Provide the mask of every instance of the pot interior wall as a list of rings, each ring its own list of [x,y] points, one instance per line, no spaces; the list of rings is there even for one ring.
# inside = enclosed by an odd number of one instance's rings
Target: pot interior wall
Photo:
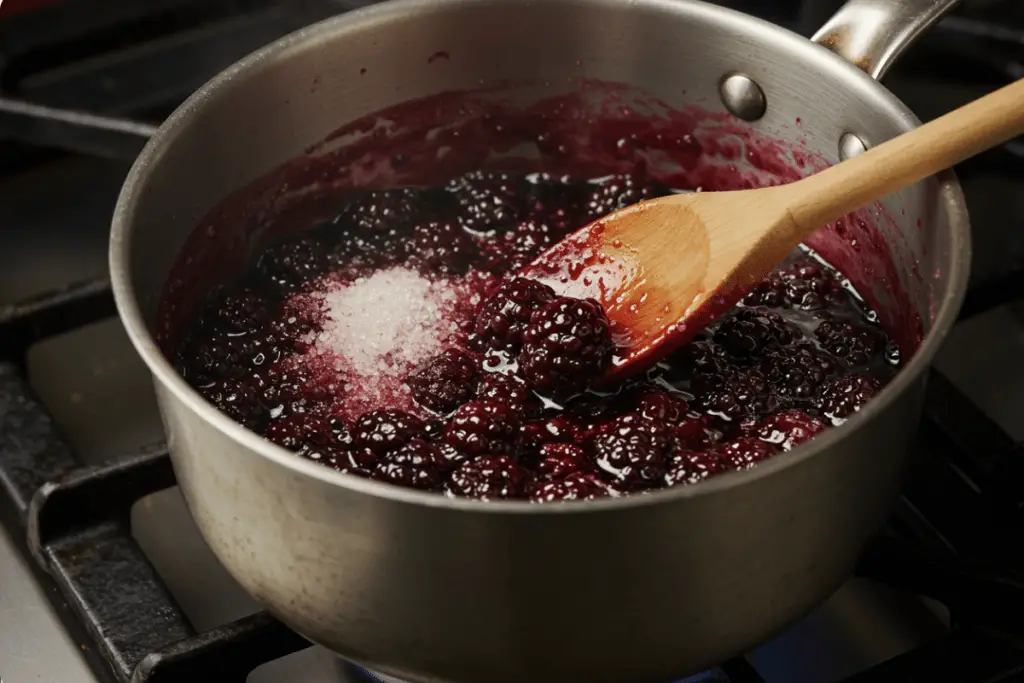
[[[129,211],[136,230],[130,244],[131,275],[142,311],[168,348],[208,287],[238,271],[268,233],[305,227],[328,215],[339,193],[353,186],[414,182],[438,184],[449,176],[486,165],[521,165],[520,158],[543,156],[542,166],[564,171],[593,170],[590,176],[646,163],[677,184],[723,189],[789,181],[836,160],[839,136],[853,130],[871,145],[894,136],[912,124],[893,99],[809,42],[727,11],[693,2],[547,0],[541,2],[461,0],[446,3],[408,2],[387,5],[308,29],[191,100],[172,120]],[[822,230],[810,243],[847,274],[874,305],[905,351],[913,349],[930,324],[951,268],[951,226],[932,180]],[[726,114],[716,94],[722,76],[737,71],[750,75],[764,89],[769,106],[762,120],[748,125]]]

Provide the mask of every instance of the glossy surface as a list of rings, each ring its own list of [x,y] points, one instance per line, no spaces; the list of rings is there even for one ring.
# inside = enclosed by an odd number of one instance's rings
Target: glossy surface
[[[814,36],[814,40],[839,54],[877,79],[881,79],[907,48],[923,33],[959,4],[961,0],[849,0]]]
[[[590,182],[544,176],[472,173],[436,190],[410,188],[368,192],[352,200],[327,224],[277,242],[259,255],[245,277],[213,293],[177,354],[178,369],[199,392],[227,415],[297,454],[340,471],[406,487],[484,499],[527,498],[535,502],[587,500],[700,482],[712,476],[753,466],[847,420],[881,389],[899,365],[899,350],[877,323],[877,314],[828,265],[797,253],[698,338],[648,372],[596,393],[587,390],[610,368],[623,340],[596,302],[560,297],[546,285],[516,276],[515,271],[575,226],[643,197],[668,192],[643,176],[614,176]],[[435,289],[449,295],[451,303],[435,311],[415,302]],[[423,325],[434,314],[439,324]]]
[[[629,83],[659,95],[671,107],[716,102],[718,78],[738,67],[753,74],[772,104],[754,132],[835,160],[836,140],[855,123],[869,142],[894,136],[916,121],[887,91],[833,54],[775,27],[701,3],[609,1],[521,3],[508,0],[393,3],[322,24],[260,53],[212,83],[169,120],[130,174],[115,217],[111,259],[115,293],[129,335],[151,370],[181,489],[205,540],[228,571],[256,599],[306,636],[378,671],[410,681],[464,681],[665,680],[712,665],[760,641],[809,612],[845,580],[862,545],[895,498],[903,472],[906,444],[919,415],[925,369],[953,320],[963,294],[969,251],[968,227],[959,188],[950,176],[915,187],[882,205],[893,222],[883,221],[874,242],[838,241],[834,262],[872,299],[888,303],[888,289],[879,283],[882,261],[895,262],[895,280],[905,285],[907,308],[875,306],[881,316],[920,316],[924,341],[885,390],[845,425],[748,472],[727,474],[706,484],[577,505],[554,506],[448,499],[335,473],[268,443],[214,410],[179,377],[154,339],[158,300],[187,237],[204,215],[230,193],[295,157],[342,124],[410,99],[522,78],[548,79],[553,89],[580,91],[568,78],[585,63],[587,77]],[[440,48],[452,59],[427,61]],[[928,218],[931,230],[916,229],[921,216]]]

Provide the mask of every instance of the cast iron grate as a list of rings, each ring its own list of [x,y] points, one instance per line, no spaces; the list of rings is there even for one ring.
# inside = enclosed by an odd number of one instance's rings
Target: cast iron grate
[[[0,21],[0,167],[36,161],[44,150],[80,152],[102,157],[133,158],[140,150],[151,127],[146,122],[162,120],[190,94],[212,76],[248,53],[290,32],[330,16],[375,2],[371,0],[147,0],[143,3],[120,0],[93,0],[73,2],[62,1]],[[25,114],[25,103],[38,107]]]
[[[197,634],[131,535],[128,514],[134,501],[175,485],[169,459],[162,444],[94,466],[82,466],[31,389],[25,375],[25,351],[38,341],[110,317],[115,311],[107,282],[94,281],[0,309],[0,517],[25,548],[70,631],[80,640],[98,676],[112,682],[244,681],[256,667],[307,647],[308,643],[264,612]],[[1017,622],[1024,606],[1024,559],[1019,548],[1024,510],[1024,446],[1015,443],[939,373],[933,371],[910,478],[900,506],[885,531],[865,552],[858,570],[861,576],[935,598],[949,608],[954,626],[946,637],[853,676],[844,683],[902,683],[913,681],[972,683],[1010,681],[1024,672],[1024,627]],[[158,117],[189,91],[208,76],[212,66],[185,59],[201,45],[219,42],[242,52],[321,15],[367,2],[289,2],[290,14],[270,0],[154,0],[142,5],[114,0],[94,0],[79,21],[62,21],[58,33],[40,10],[0,27],[0,91],[57,108],[70,104],[93,113]],[[7,137],[108,156],[135,154],[146,128],[103,130],[102,121],[69,119],[58,109],[5,117],[0,105],[0,126]],[[1016,69],[1013,31],[987,35],[984,25],[953,23],[939,42],[957,40],[999,70]],[[1019,263],[997,277],[976,278],[965,313],[973,315],[1019,295],[1024,269]],[[156,41],[179,69],[172,79],[155,78],[131,58],[134,49]],[[747,661],[739,657],[719,667],[731,683],[764,683]],[[985,161],[1003,172],[1020,173],[1019,150],[1011,147]],[[56,68],[99,53],[104,58],[87,60],[89,71],[68,82],[60,79],[75,72]],[[120,89],[97,98],[88,84],[105,80]],[[258,17],[240,24],[231,19],[239,11]],[[998,53],[985,46],[996,38],[1005,44]]]

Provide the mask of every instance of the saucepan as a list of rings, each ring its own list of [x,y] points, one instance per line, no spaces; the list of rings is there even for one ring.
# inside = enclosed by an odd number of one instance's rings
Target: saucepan
[[[953,323],[964,295],[970,257],[969,222],[960,188],[952,173],[933,178],[865,210],[844,228],[825,230],[889,324],[905,331],[904,368],[876,399],[844,424],[755,468],[645,495],[561,505],[457,500],[356,478],[296,457],[221,415],[177,375],[159,340],[157,310],[181,249],[226,197],[233,195],[239,231],[254,239],[283,168],[302,169],[347,140],[330,134],[347,123],[410,100],[531,81],[536,87],[516,90],[523,102],[596,83],[625,84],[677,111],[702,111],[741,144],[767,140],[791,150],[792,165],[832,163],[919,125],[913,113],[876,81],[921,32],[957,3],[953,0],[852,0],[811,40],[742,13],[691,0],[399,0],[339,16],[294,33],[242,60],[206,84],[163,124],[134,164],[115,208],[110,255],[114,293],[124,326],[152,373],[177,480],[204,538],[231,575],[275,616],[304,636],[367,668],[407,681],[461,683],[664,681],[711,666],[762,642],[810,612],[840,586],[898,496],[930,362]],[[212,260],[198,259],[194,282],[222,274]],[[243,239],[218,246],[227,262],[246,250]]]

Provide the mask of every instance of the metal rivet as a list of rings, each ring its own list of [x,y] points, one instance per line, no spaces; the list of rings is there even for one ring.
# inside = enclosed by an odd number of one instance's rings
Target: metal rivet
[[[759,85],[749,77],[742,74],[732,74],[722,79],[719,89],[721,100],[728,111],[739,118],[748,121],[756,121],[765,115],[767,104],[765,94]]]
[[[839,143],[839,152],[840,160],[843,161],[854,157],[866,151],[867,147],[865,143],[857,136],[851,133],[844,133],[841,137]]]

